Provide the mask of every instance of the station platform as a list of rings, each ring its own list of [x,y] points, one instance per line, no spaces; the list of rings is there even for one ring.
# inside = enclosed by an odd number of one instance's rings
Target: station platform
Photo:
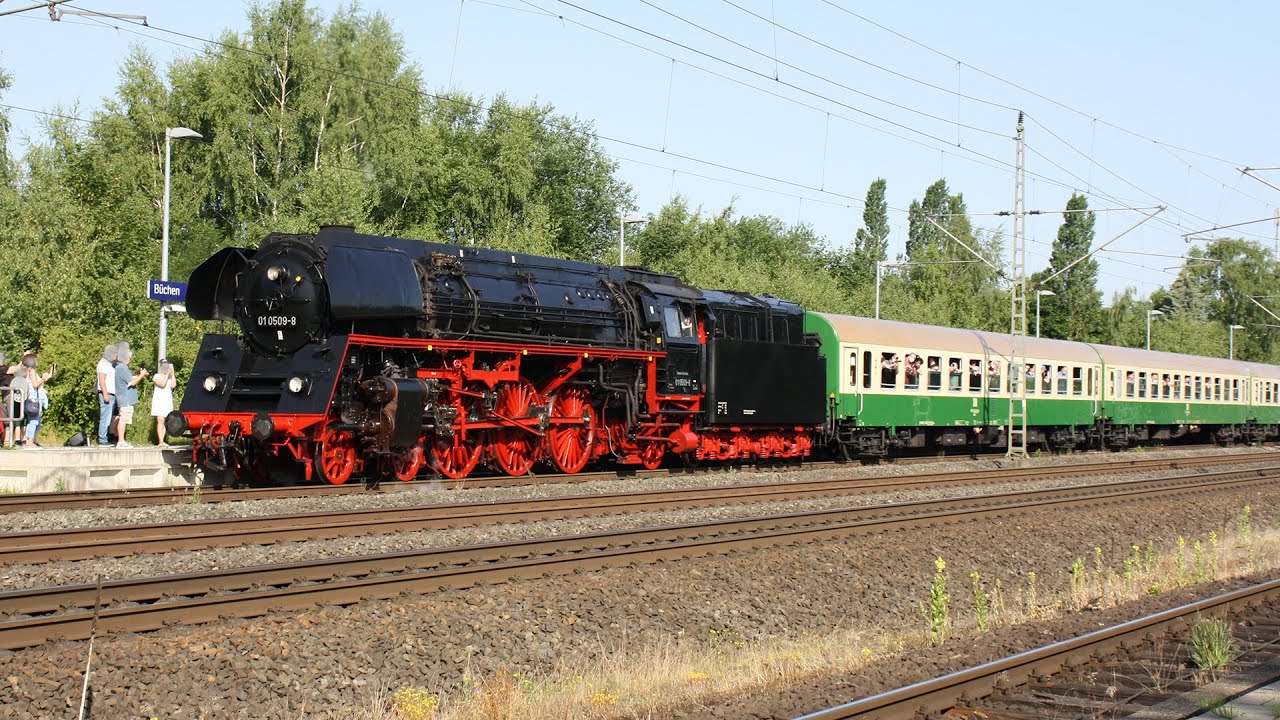
[[[1202,686],[1193,691],[1150,706],[1126,717],[1134,720],[1221,720],[1226,717],[1235,720],[1276,720],[1280,715],[1280,658],[1276,658]]]
[[[187,486],[195,485],[195,473],[190,464],[190,450],[186,447],[161,448],[145,446],[121,449],[89,447],[63,448],[7,449],[0,452],[0,492],[42,492]]]

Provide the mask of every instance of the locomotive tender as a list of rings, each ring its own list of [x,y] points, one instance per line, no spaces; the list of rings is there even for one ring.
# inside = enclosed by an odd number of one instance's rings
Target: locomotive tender
[[[205,336],[180,408],[165,420],[170,435],[190,435],[196,463],[246,479],[262,479],[289,467],[334,484],[369,475],[413,479],[427,467],[449,478],[464,478],[482,463],[512,475],[527,474],[539,461],[571,474],[598,460],[656,468],[670,455],[690,462],[804,458],[818,452],[875,459],[910,448],[1004,446],[1010,393],[1027,383],[1028,442],[1045,448],[1112,447],[1196,437],[1253,442],[1275,437],[1280,426],[1280,367],[1054,340],[1026,339],[1025,365],[1010,368],[1011,338],[1006,335],[802,311],[797,304],[771,297],[693,288],[666,274],[486,249],[367,235],[331,225],[312,235],[270,234],[257,249],[225,248],[198,266],[190,280],[187,308],[193,318],[236,322],[241,333]]]

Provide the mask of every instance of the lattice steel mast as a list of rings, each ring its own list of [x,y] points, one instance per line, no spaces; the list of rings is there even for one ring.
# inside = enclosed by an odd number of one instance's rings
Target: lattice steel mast
[[[1027,457],[1027,415],[1025,375],[1027,324],[1025,229],[1025,173],[1024,116],[1020,110],[1016,127],[1015,194],[1013,216],[1011,291],[1011,318],[1010,333],[1012,342],[1008,369],[1011,386],[1009,396],[1009,404],[1006,460],[1018,463]]]

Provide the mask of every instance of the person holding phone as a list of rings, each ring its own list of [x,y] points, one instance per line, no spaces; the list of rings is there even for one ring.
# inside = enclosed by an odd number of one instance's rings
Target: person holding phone
[[[165,359],[161,359],[158,364],[157,371],[153,377],[154,391],[151,402],[151,414],[155,417],[157,442],[160,447],[168,447],[164,419],[174,410],[173,395],[173,390],[176,386],[176,380],[173,365]]]

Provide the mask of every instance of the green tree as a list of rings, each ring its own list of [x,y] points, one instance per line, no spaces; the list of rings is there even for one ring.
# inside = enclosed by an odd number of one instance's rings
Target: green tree
[[[911,317],[895,317],[882,311],[882,317],[956,327],[1008,331],[1008,293],[998,285],[999,276],[993,268],[975,256],[974,252],[996,265],[1003,254],[1002,241],[998,234],[975,228],[967,216],[967,208],[962,195],[950,193],[945,180],[939,180],[927,189],[923,199],[910,204],[906,261],[919,264],[900,273],[916,302]],[[927,221],[930,216],[946,229],[946,233]],[[963,245],[950,237],[947,233],[962,241]]]
[[[1031,294],[1041,289],[1051,291],[1055,295],[1041,297],[1041,323],[1043,336],[1079,341],[1093,341],[1100,337],[1102,308],[1101,293],[1097,287],[1098,264],[1095,258],[1081,259],[1088,255],[1094,240],[1095,214],[1088,210],[1086,196],[1074,193],[1067,203],[1063,223],[1058,230],[1045,276],[1051,278],[1046,282],[1031,286]]]
[[[877,264],[886,260],[890,229],[886,196],[886,180],[879,178],[871,183],[866,194],[863,215],[863,226],[857,230],[852,250],[836,260],[835,267],[847,292],[852,292],[875,282]]]

